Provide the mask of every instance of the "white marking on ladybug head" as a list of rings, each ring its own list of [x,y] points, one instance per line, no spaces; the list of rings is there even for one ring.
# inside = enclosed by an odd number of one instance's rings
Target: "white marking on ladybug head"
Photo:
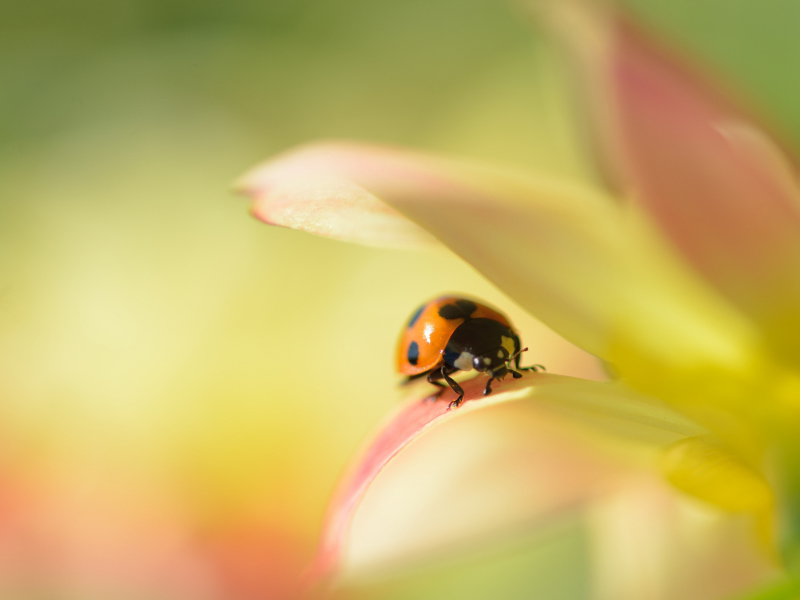
[[[508,352],[508,356],[512,356],[516,350],[516,346],[513,338],[502,336],[501,340],[501,344],[506,351]]]
[[[468,371],[473,369],[473,363],[474,355],[466,351],[461,353],[457,359],[453,363],[454,366],[460,370]]]
[[[497,353],[498,358],[504,358],[504,352],[501,350]]]

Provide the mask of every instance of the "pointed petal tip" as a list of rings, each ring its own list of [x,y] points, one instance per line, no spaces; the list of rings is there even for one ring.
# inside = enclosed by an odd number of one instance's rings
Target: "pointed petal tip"
[[[384,166],[377,158],[387,151],[384,147],[374,148],[350,142],[319,142],[292,149],[257,166],[241,177],[234,185],[234,190],[253,199],[252,214],[265,223],[299,230],[331,238],[379,247],[407,249],[428,249],[439,245],[430,234],[394,209],[369,189],[370,177],[381,177],[379,172]],[[366,188],[360,181],[366,179]]]

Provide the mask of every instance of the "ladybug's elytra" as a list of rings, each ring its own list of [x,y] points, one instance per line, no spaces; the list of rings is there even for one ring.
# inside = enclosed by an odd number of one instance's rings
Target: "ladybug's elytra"
[[[459,406],[463,399],[464,392],[460,385],[449,376],[455,372],[475,370],[490,375],[483,394],[491,394],[491,381],[503,379],[510,372],[514,378],[522,377],[518,370],[537,370],[541,365],[520,368],[521,341],[505,316],[490,307],[468,299],[457,297],[440,297],[425,304],[413,313],[400,337],[397,353],[397,371],[408,376],[404,384],[427,375],[427,381],[441,388],[430,399],[437,399],[447,387],[438,380],[444,379],[459,396],[450,404],[450,408]],[[513,359],[517,370],[510,369],[509,364]]]

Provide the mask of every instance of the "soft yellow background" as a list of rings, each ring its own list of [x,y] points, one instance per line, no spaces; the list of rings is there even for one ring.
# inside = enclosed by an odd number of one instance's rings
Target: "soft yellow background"
[[[0,594],[62,590],[66,597],[143,597],[141,590],[162,590],[160,597],[229,597],[279,593],[281,574],[299,569],[313,547],[327,497],[346,460],[399,396],[391,361],[399,327],[419,302],[445,291],[460,291],[486,299],[508,313],[531,349],[527,359],[564,374],[597,373],[589,357],[577,357],[563,341],[524,314],[465,265],[449,254],[411,254],[362,248],[264,226],[247,215],[247,202],[227,191],[231,181],[258,161],[295,144],[318,138],[344,137],[404,144],[528,165],[569,177],[587,177],[556,62],[520,11],[496,1],[277,1],[86,0],[21,2],[0,3],[0,436],[0,506],[6,542],[0,558]],[[745,26],[752,3],[738,3],[723,34],[710,37],[706,48],[732,71],[743,65],[724,33]],[[647,10],[700,47],[704,10],[695,18],[650,1]],[[745,65],[743,80],[762,78],[763,101],[776,107],[791,126],[793,105],[761,70]],[[177,556],[191,556],[176,575],[163,573]]]

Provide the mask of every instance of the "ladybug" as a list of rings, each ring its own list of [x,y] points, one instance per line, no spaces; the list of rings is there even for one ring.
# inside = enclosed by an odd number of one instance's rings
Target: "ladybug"
[[[520,340],[506,317],[492,308],[469,299],[458,297],[444,296],[425,303],[413,313],[400,337],[397,349],[397,371],[407,376],[403,384],[427,376],[427,381],[441,388],[425,400],[435,400],[448,388],[438,380],[444,379],[458,395],[457,399],[449,404],[449,408],[459,407],[465,394],[461,387],[451,376],[454,372],[475,370],[490,375],[483,393],[487,395],[491,393],[491,383],[495,380],[501,380],[510,372],[515,379],[522,377],[518,370],[533,370],[544,369],[539,365],[520,368],[520,355],[523,351]],[[510,368],[509,364],[513,359],[517,371]]]

